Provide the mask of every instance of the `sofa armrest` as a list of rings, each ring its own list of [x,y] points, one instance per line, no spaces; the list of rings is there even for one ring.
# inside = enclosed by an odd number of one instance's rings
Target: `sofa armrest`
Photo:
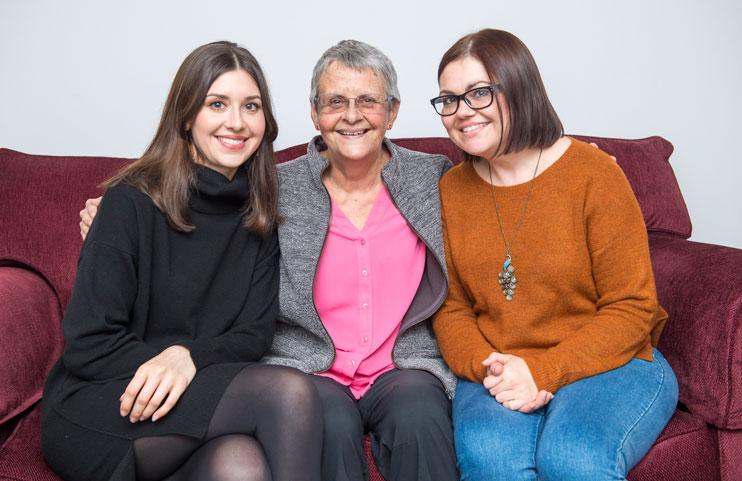
[[[62,347],[61,320],[61,310],[57,296],[45,280],[32,270],[16,266],[0,265],[0,338],[0,425],[24,411],[41,398],[47,372],[60,356]]]
[[[727,429],[742,429],[742,250],[729,247],[693,242],[667,235],[650,235],[650,247],[659,301],[670,316],[658,346],[672,366],[678,378],[680,389],[680,400],[689,410],[714,426]]]

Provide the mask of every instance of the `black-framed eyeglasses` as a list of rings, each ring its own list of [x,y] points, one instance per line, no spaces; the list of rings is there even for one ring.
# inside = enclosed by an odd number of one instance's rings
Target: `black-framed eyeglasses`
[[[365,94],[357,97],[350,98],[340,95],[321,95],[315,96],[313,100],[321,113],[340,113],[345,111],[349,106],[351,101],[353,101],[357,109],[365,113],[379,113],[385,111],[390,103],[394,100],[394,96],[389,96]]]
[[[459,108],[459,104],[462,99],[471,109],[476,110],[482,109],[488,107],[492,104],[494,97],[494,93],[501,89],[501,84],[492,84],[492,85],[476,87],[465,92],[459,95],[444,95],[436,97],[430,100],[431,105],[440,116],[449,116],[455,114]]]

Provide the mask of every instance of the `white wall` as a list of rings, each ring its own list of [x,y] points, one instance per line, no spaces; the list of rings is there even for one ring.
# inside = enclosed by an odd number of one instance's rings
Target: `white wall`
[[[197,45],[226,38],[248,47],[261,62],[269,78],[281,131],[276,147],[281,148],[307,141],[314,133],[308,114],[308,86],[312,65],[325,49],[343,38],[355,38],[373,44],[389,55],[398,70],[403,101],[401,113],[391,137],[446,135],[427,100],[437,93],[436,66],[444,50],[463,34],[487,26],[508,29],[525,41],[539,63],[547,89],[568,133],[632,138],[661,134],[676,145],[672,161],[693,220],[695,240],[742,247],[742,166],[735,139],[741,136],[742,90],[742,2],[727,0],[520,1],[412,2],[382,0],[369,2],[310,1],[146,1],[0,0],[0,146],[32,153],[138,156],[150,140],[172,77],[183,58]]]

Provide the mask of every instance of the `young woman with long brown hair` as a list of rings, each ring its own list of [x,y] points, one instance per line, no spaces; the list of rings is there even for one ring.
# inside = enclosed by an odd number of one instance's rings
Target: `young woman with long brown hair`
[[[290,368],[255,364],[271,345],[278,308],[277,176],[272,156],[272,142],[278,135],[265,78],[256,60],[247,50],[227,41],[200,46],[187,57],[176,74],[156,134],[145,154],[107,182],[97,221],[88,234],[80,256],[74,289],[63,323],[66,345],[62,356],[49,375],[44,396],[42,442],[46,460],[64,479],[275,480],[319,480],[322,437],[320,406],[314,386],[303,373]]]

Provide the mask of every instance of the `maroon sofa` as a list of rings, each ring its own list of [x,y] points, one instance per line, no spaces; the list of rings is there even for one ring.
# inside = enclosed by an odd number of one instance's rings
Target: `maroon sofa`
[[[583,137],[615,156],[629,179],[642,208],[649,235],[650,247],[660,302],[671,314],[659,346],[676,372],[680,387],[680,405],[671,421],[644,460],[630,473],[630,481],[742,481],[742,250],[688,241],[691,231],[690,218],[668,159],[674,147],[662,137],[632,140]],[[86,199],[101,194],[97,186],[127,160],[118,158],[35,156],[0,148],[0,383],[0,480],[59,480],[43,462],[39,439],[39,406],[45,374],[60,354],[62,343],[60,321],[71,292],[81,241],[78,230],[78,213]],[[448,139],[438,138],[397,139],[402,146],[429,152],[444,153],[457,162],[461,156]],[[297,146],[276,153],[278,162],[303,154],[306,146]],[[372,481],[383,480],[372,465],[369,475]]]

